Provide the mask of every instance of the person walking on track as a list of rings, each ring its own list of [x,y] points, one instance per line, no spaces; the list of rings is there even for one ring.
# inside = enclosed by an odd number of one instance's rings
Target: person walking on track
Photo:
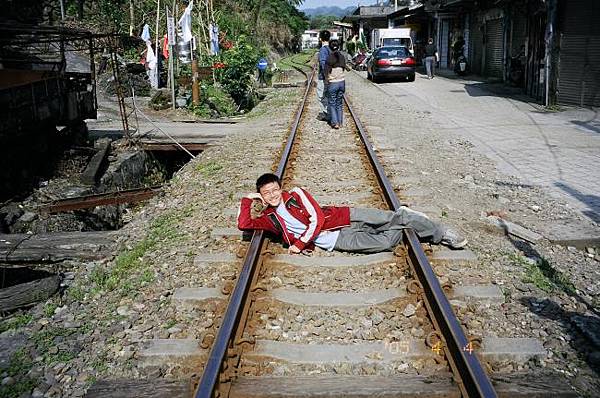
[[[317,117],[318,120],[325,121],[329,120],[327,112],[327,102],[328,104],[326,93],[325,69],[330,52],[329,47],[329,41],[332,34],[327,30],[322,30],[319,34],[320,48],[318,54],[318,60],[319,64],[318,68],[317,95],[320,109],[320,113]]]
[[[330,52],[325,68],[325,78],[327,89],[329,123],[333,129],[339,129],[343,124],[343,99],[345,91],[345,80],[346,58],[340,51],[339,40],[331,40],[329,44]]]

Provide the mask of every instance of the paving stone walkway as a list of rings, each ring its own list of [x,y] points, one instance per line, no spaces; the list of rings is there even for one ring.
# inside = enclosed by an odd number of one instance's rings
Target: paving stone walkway
[[[543,186],[552,194],[565,200],[593,221],[600,222],[600,117],[598,109],[562,108],[560,112],[549,112],[539,105],[522,100],[507,94],[509,90],[498,93],[497,86],[482,81],[437,77],[431,81],[418,74],[415,83],[400,83],[388,82],[379,85],[389,96],[416,109],[430,111],[439,128],[461,135],[475,145],[476,149],[496,161],[501,171],[521,177],[525,183]]]

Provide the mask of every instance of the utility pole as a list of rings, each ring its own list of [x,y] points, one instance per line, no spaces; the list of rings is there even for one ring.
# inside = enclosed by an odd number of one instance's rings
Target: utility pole
[[[133,0],[130,0],[129,5],[130,5],[129,10],[130,18],[129,35],[133,37],[135,22],[135,14],[134,9]]]
[[[193,49],[191,54],[192,60],[192,102],[194,105],[198,105],[200,101],[199,89],[198,78],[198,67],[197,60],[193,58]]]
[[[160,62],[158,62],[160,58],[159,47],[159,31],[160,9],[160,0],[157,0],[156,24],[155,39],[155,54],[157,58],[156,69],[156,76],[155,80],[156,88],[159,88],[160,78],[160,67],[159,69]]]
[[[169,11],[167,6],[166,10],[167,22],[167,36],[169,51],[169,79],[171,92],[172,104],[172,109],[176,108],[175,88],[174,73],[174,54],[175,36],[176,38],[175,29],[175,24],[174,17],[170,15]]]

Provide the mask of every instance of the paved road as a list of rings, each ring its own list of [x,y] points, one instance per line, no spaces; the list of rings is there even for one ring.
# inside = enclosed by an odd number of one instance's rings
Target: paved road
[[[600,116],[598,110],[571,108],[558,112],[546,112],[541,106],[518,99],[514,96],[493,94],[495,86],[480,81],[438,77],[431,81],[418,75],[415,83],[384,83],[378,85],[395,100],[411,104],[417,109],[430,111],[439,128],[459,134],[474,144],[477,149],[497,162],[498,167],[501,171],[519,176],[526,182],[545,187],[552,194],[566,200],[592,220],[600,223]]]

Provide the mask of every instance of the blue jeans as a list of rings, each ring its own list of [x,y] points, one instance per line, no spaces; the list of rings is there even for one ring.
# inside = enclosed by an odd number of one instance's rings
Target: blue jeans
[[[328,112],[329,120],[331,125],[343,125],[343,98],[345,91],[345,81],[340,82],[335,82],[329,83],[327,88],[328,108]]]
[[[425,64],[428,77],[431,78],[434,76],[436,57],[434,56],[429,56],[425,58]]]
[[[324,80],[318,80],[317,83],[317,95],[320,111],[321,113],[326,114],[327,114],[327,108],[328,102],[326,88],[324,82]]]

